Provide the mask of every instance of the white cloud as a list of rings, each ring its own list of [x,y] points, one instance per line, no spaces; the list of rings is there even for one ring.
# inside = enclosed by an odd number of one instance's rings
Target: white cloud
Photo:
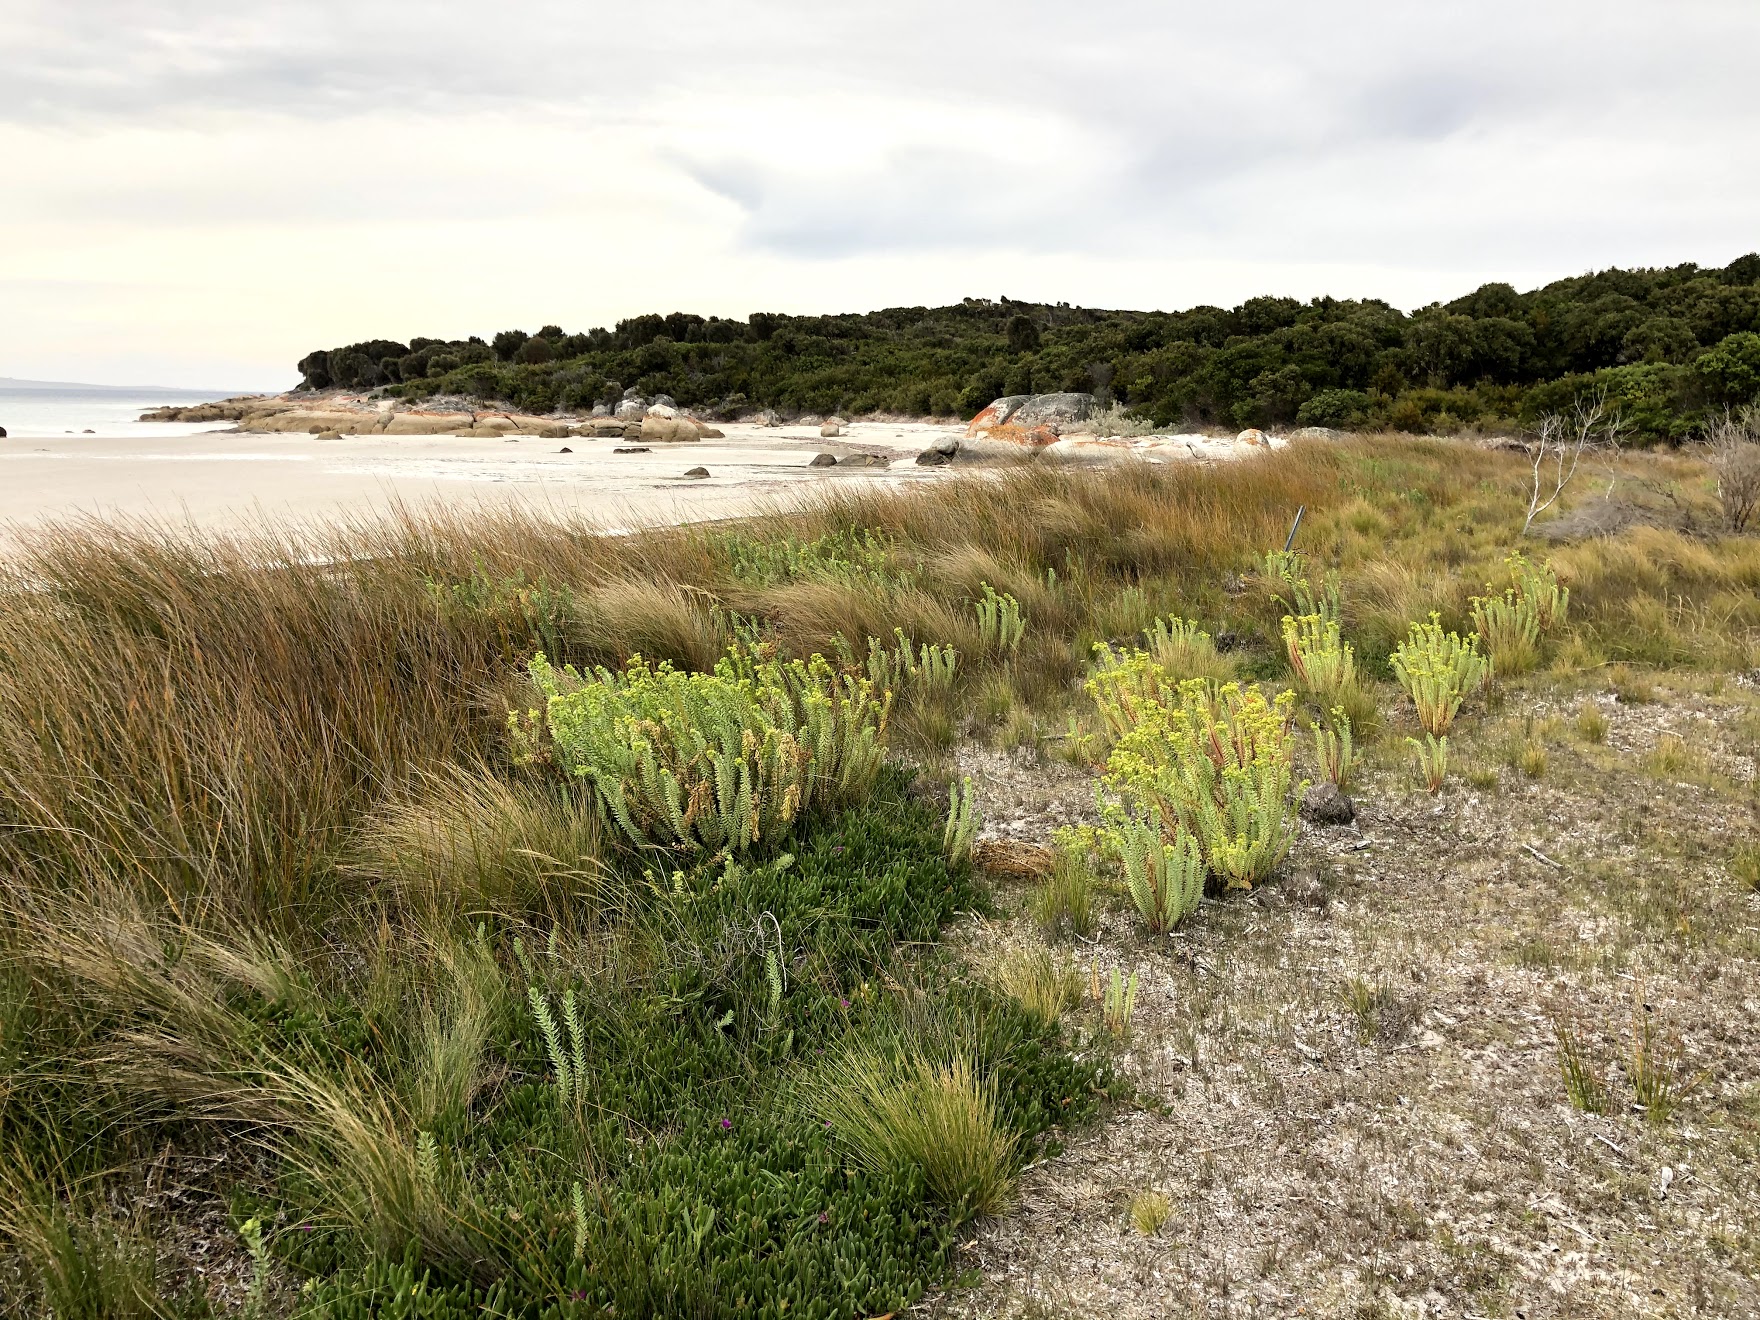
[[[0,374],[279,384],[306,348],[372,335],[458,334],[555,321],[577,328],[648,310],[844,310],[998,294],[1102,305],[1180,306],[1268,293],[1380,296],[1410,306],[1498,277],[1524,284],[1613,263],[1724,262],[1753,247],[1760,228],[1760,108],[1745,91],[1760,15],[1751,3],[1487,3],[1471,7],[1373,3],[921,3],[853,7],[782,3],[519,4],[213,0],[17,0],[0,15],[0,157],[8,197],[0,218]]]

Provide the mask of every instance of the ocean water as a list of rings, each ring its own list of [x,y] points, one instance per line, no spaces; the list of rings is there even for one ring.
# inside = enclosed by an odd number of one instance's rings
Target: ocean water
[[[0,385],[0,425],[12,439],[61,437],[89,432],[101,437],[171,437],[215,429],[227,423],[188,424],[144,423],[137,420],[147,410],[170,405],[186,405],[232,397],[230,393],[179,392],[168,390],[129,390]]]

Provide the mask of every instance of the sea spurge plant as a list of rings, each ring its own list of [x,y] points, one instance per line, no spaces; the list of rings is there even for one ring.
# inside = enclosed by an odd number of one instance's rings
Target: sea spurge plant
[[[1541,634],[1545,634],[1564,621],[1568,612],[1570,590],[1561,585],[1550,560],[1537,566],[1517,551],[1507,557],[1505,561],[1518,595],[1532,606]]]
[[[1328,721],[1315,723],[1313,730],[1317,765],[1325,779],[1341,789],[1348,788],[1355,768],[1355,754],[1351,722],[1343,707],[1333,707]]]
[[[1176,827],[1172,843],[1159,819],[1115,811],[1102,833],[1102,842],[1118,855],[1129,894],[1152,934],[1165,934],[1196,909],[1203,894],[1206,872],[1197,839]]]
[[[1447,735],[1465,694],[1481,686],[1488,672],[1485,656],[1478,649],[1478,634],[1471,634],[1465,639],[1441,629],[1439,614],[1433,612],[1427,623],[1412,623],[1408,636],[1391,657],[1391,665],[1401,685],[1413,701],[1422,730],[1437,738]]]
[[[1098,665],[1085,687],[1109,733],[1116,739],[1139,726],[1148,710],[1178,702],[1178,685],[1166,669],[1148,653],[1140,650],[1115,650],[1103,641],[1094,645]]]
[[[553,1011],[548,995],[535,984],[528,987],[528,1000],[552,1066],[556,1093],[566,1108],[579,1108],[586,1098],[589,1081],[585,1052],[585,1025],[572,988],[565,990],[560,1013]]]
[[[1472,597],[1471,603],[1474,625],[1488,652],[1491,674],[1499,680],[1530,671],[1539,661],[1540,620],[1534,603],[1514,588],[1510,588],[1500,595]]]
[[[995,654],[1011,654],[1018,649],[1026,624],[1015,597],[1007,593],[999,594],[987,583],[981,583],[983,597],[974,604],[978,619],[980,642],[985,652]]]
[[[1282,622],[1282,632],[1291,669],[1301,686],[1328,707],[1334,706],[1357,687],[1353,648],[1342,640],[1338,621],[1317,612],[1296,617],[1286,615]]]
[[[951,646],[934,643],[916,644],[899,629],[894,629],[895,644],[888,648],[877,638],[869,638],[866,674],[875,689],[900,694],[910,691],[926,695],[944,694],[951,691],[957,674],[959,659],[957,651]]]
[[[1293,738],[1290,732],[1295,693],[1286,691],[1270,702],[1257,687],[1189,680],[1178,686],[1175,703],[1142,702],[1138,724],[1120,737],[1109,758],[1102,786],[1127,804],[1157,816],[1166,832],[1181,830],[1195,837],[1207,867],[1230,887],[1249,887],[1267,877],[1285,856],[1295,836],[1289,801],[1293,783]]]
[[[980,818],[975,806],[970,778],[966,778],[951,788],[950,805],[944,828],[943,843],[945,854],[950,864],[958,865],[969,860],[980,823]]]
[[[1409,737],[1406,742],[1414,749],[1418,770],[1428,792],[1434,794],[1440,791],[1446,775],[1448,748],[1447,736],[1438,736],[1426,733],[1422,741]]]
[[[1317,590],[1306,575],[1306,565],[1300,555],[1284,551],[1267,552],[1260,571],[1262,578],[1271,584],[1274,593],[1293,607],[1297,615],[1317,615],[1335,622],[1339,619],[1341,606],[1337,579],[1329,576]]]
[[[742,851],[751,845],[785,836],[800,813],[816,802],[841,803],[862,798],[881,769],[891,694],[877,693],[868,679],[838,672],[820,656],[785,662],[730,655],[711,674],[682,672],[634,657],[620,674],[599,667],[586,677],[570,669],[558,673],[540,654],[529,669],[547,701],[544,717],[559,765],[588,782],[601,809],[631,840],[685,850]]]
[[[718,537],[719,547],[727,557],[734,576],[743,582],[759,585],[801,580],[819,580],[855,583],[885,583],[902,575],[892,572],[892,545],[876,532],[869,529],[834,532],[806,542],[791,536],[758,541],[747,534],[729,534]]]
[[[1123,1039],[1129,1030],[1139,983],[1138,974],[1133,971],[1127,981],[1116,966],[1111,971],[1110,978],[1105,985],[1103,1001],[1103,1020],[1107,1029],[1115,1038]]]

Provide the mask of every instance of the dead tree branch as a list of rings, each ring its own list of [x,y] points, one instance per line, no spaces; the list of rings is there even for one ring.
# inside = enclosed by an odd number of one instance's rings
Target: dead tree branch
[[[1538,420],[1532,451],[1531,487],[1527,513],[1521,532],[1526,536],[1536,517],[1554,505],[1574,479],[1585,455],[1596,450],[1616,448],[1624,425],[1617,409],[1609,406],[1603,393],[1580,397],[1569,413],[1551,413]]]

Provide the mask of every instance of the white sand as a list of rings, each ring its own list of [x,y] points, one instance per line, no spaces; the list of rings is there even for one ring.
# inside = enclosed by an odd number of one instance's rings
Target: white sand
[[[306,435],[237,434],[223,427],[184,435],[76,436],[0,440],[0,541],[12,539],[32,526],[86,516],[149,518],[219,530],[242,530],[254,524],[361,518],[397,503],[419,508],[438,501],[452,507],[519,505],[619,527],[730,516],[851,482],[892,484],[933,478],[940,469],[915,467],[913,459],[933,438],[960,430],[917,423],[856,423],[838,440],[820,439],[816,427],[725,426],[726,438],[682,445],[653,445],[646,454],[613,454],[634,442],[575,438],[460,439],[442,436],[321,439]],[[815,453],[881,452],[894,459],[892,469],[808,468]],[[685,480],[681,474],[700,464],[711,472],[709,479]]]

